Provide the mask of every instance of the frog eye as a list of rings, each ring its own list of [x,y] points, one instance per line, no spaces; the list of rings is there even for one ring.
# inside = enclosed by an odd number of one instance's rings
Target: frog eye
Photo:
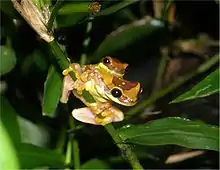
[[[110,61],[107,57],[103,59],[103,63],[105,64],[109,64],[110,62]]]
[[[143,93],[143,88],[141,87],[138,93],[141,94]]]
[[[122,93],[120,89],[116,88],[112,89],[111,92],[112,96],[116,98],[120,98],[122,95]]]

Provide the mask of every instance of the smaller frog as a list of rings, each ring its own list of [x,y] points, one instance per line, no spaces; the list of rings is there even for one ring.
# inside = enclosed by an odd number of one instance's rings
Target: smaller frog
[[[112,57],[108,56],[104,58],[97,64],[92,65],[92,64],[81,67],[79,64],[75,63],[71,64],[71,66],[63,71],[64,76],[63,87],[62,95],[60,101],[63,103],[67,103],[70,93],[71,92],[84,103],[88,107],[73,110],[72,114],[74,118],[82,122],[87,123],[98,125],[105,125],[109,123],[121,121],[125,118],[123,112],[111,104],[114,102],[126,106],[132,106],[136,104],[138,99],[138,95],[142,90],[139,82],[131,82],[123,79],[123,77],[128,65],[127,63],[123,63]],[[68,74],[72,71],[75,73],[77,80],[73,81],[73,80]],[[93,99],[89,102],[88,98]],[[87,94],[87,97],[84,95]]]

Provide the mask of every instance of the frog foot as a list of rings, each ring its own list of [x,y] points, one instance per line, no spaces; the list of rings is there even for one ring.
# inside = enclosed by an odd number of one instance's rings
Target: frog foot
[[[62,74],[65,76],[67,76],[70,72],[74,72],[77,79],[80,79],[80,74],[81,76],[82,72],[80,65],[76,63],[73,63],[69,65],[69,67],[64,70],[63,70]]]
[[[94,103],[90,104],[90,108],[93,113],[97,115],[100,115],[104,117],[111,115],[113,113],[106,111],[111,107],[113,106],[109,103],[107,102],[105,103]]]
[[[112,122],[112,118],[111,117],[107,117],[103,118],[96,117],[95,120],[96,122],[103,126]]]
[[[64,77],[62,92],[60,100],[60,102],[64,103],[68,103],[67,102],[69,98],[70,94],[74,87],[74,82],[70,76],[69,75]]]
[[[73,71],[73,69],[71,65],[70,63],[70,65],[67,69],[63,70],[62,74],[65,76],[66,76],[70,73],[69,72]],[[66,59],[70,62],[71,62],[69,58]]]

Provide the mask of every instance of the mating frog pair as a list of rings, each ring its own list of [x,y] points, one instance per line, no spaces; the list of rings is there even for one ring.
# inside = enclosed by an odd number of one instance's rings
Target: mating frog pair
[[[112,105],[112,101],[125,106],[132,106],[136,104],[138,95],[142,90],[139,82],[131,82],[123,79],[124,74],[128,65],[128,64],[120,62],[120,61],[114,58],[107,56],[101,60],[98,64],[82,66],[76,63],[71,64],[71,66],[63,71],[64,78],[63,82],[63,86],[62,95],[60,101],[63,103],[67,103],[70,93],[71,92],[84,103],[88,107],[76,109],[75,108],[72,112],[73,117],[78,120],[82,122],[87,123],[98,125],[105,125],[109,123],[121,121],[125,118],[123,112]],[[75,73],[76,78],[75,82],[68,74],[72,71]]]

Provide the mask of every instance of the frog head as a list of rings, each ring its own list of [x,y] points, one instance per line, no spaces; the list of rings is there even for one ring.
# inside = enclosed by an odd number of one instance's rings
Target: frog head
[[[98,65],[98,68],[107,72],[112,75],[116,76],[117,77],[123,77],[124,74],[128,65],[127,63],[123,63],[117,59],[109,56],[105,56],[107,57],[104,57]]]
[[[142,89],[139,82],[132,82],[125,80],[121,78],[116,77],[112,77],[112,84],[107,84],[108,89],[109,87],[108,97],[113,101],[119,104],[126,106],[132,106],[136,104],[138,99],[138,95],[142,92]]]
[[[104,58],[103,58],[99,64],[98,65],[98,69],[101,74],[102,80],[100,81],[99,79],[99,82],[103,82],[102,83],[97,83],[96,89],[100,92],[105,99],[114,101],[115,102],[122,105],[127,106],[132,106],[136,104],[137,102],[138,96],[142,91],[142,89],[139,82],[131,82],[124,79],[123,78],[125,72],[128,66],[128,64],[122,62],[112,57],[108,56]],[[104,90],[99,88],[100,86],[103,83],[105,88]]]
[[[123,78],[115,76],[103,71],[101,74],[102,75],[101,80],[97,81],[98,82],[93,89],[99,94],[101,94],[100,97],[106,100],[114,101],[115,102],[122,105],[127,106],[132,106],[136,104],[138,99],[139,94],[142,92],[142,89],[139,82],[131,82],[123,79]]]

